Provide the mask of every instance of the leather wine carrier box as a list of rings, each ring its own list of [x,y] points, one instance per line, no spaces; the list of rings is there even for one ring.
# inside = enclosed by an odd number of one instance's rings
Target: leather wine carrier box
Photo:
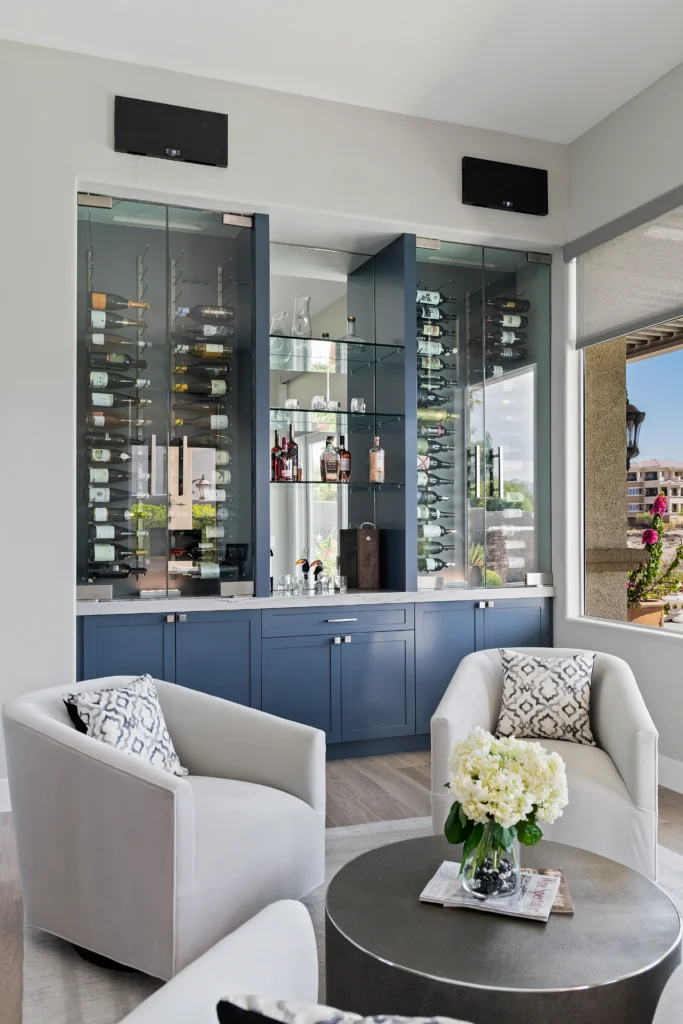
[[[340,530],[340,573],[347,577],[347,585],[349,589],[370,590],[380,590],[379,553],[379,531],[371,525],[364,525],[360,528],[349,528]]]

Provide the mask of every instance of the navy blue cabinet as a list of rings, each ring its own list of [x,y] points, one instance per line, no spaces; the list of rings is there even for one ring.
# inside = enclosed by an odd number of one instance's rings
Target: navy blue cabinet
[[[151,613],[83,617],[83,679],[89,679],[112,675],[137,675],[148,673],[155,678],[175,682],[175,624],[166,620],[175,617]]]
[[[429,733],[431,718],[461,659],[476,649],[475,620],[475,602],[436,602],[415,605],[416,697],[416,731],[418,735]]]
[[[412,630],[390,632],[360,633],[344,637],[341,647],[342,665],[342,717],[341,738],[342,742],[415,735],[415,687],[414,634]]]
[[[175,642],[175,683],[248,706],[260,707],[261,661],[260,612],[207,612],[176,615]]]
[[[541,599],[503,599],[487,601],[481,616],[483,627],[483,638],[479,638],[480,629],[478,624],[477,649],[485,649],[505,647],[538,647],[551,645],[550,610],[550,601]]]
[[[335,636],[301,636],[292,638],[271,638],[262,642],[262,709],[274,715],[293,720],[323,730],[329,743],[341,742],[341,643],[335,643]]]

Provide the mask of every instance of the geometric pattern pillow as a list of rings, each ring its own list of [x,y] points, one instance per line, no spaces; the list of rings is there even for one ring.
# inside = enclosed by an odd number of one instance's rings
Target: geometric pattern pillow
[[[407,1017],[394,1014],[362,1017],[355,1013],[337,1010],[327,1006],[275,1000],[257,996],[227,996],[217,1004],[217,1012],[219,1024],[293,1024],[465,1024],[453,1018],[436,1016],[430,1017]]]
[[[74,713],[81,724],[81,730],[90,736],[127,753],[141,757],[149,763],[178,776],[188,775],[187,770],[182,767],[167,729],[155,686],[151,677],[147,674],[136,679],[124,686],[96,691],[64,694],[63,698],[71,717],[75,724]]]
[[[504,676],[503,699],[497,727],[497,736],[563,740],[580,744],[595,745],[590,725],[590,694],[594,654],[585,654],[556,658],[536,657],[510,650],[500,649]]]

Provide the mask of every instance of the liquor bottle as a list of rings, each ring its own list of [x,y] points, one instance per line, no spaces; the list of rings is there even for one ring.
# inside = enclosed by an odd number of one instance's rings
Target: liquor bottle
[[[192,383],[185,382],[172,384],[172,391],[178,393],[185,393],[195,395],[224,396],[229,391],[230,387],[229,382],[222,380],[215,380],[203,381]]]
[[[486,306],[493,308],[500,312],[526,313],[531,309],[531,304],[529,300],[518,298],[514,298],[502,296],[486,300]]]
[[[86,481],[91,484],[105,484],[127,481],[131,478],[127,472],[117,469],[111,469],[106,466],[89,466],[86,471]]]
[[[426,391],[450,389],[457,387],[458,381],[441,376],[429,373],[425,374],[420,373],[418,376],[418,388]]]
[[[366,340],[360,337],[356,334],[356,320],[355,316],[347,316],[347,332],[340,341],[364,344]]]
[[[455,469],[455,463],[447,462],[431,454],[423,455],[418,452],[417,461],[417,468],[426,471],[431,471],[435,469]]]
[[[518,363],[526,361],[528,357],[528,350],[525,348],[502,346],[492,348],[491,350],[487,350],[486,354],[488,359],[510,363]]]
[[[420,556],[418,556],[418,571],[431,572],[441,571],[447,568],[455,567],[457,563],[446,562],[439,558]]]
[[[435,508],[426,503],[419,503],[417,507],[417,516],[418,522],[433,521],[442,518],[456,518],[456,513],[448,512]]]
[[[95,523],[114,523],[130,521],[136,519],[130,510],[114,509],[101,507],[92,509],[92,521]]]
[[[232,436],[219,432],[201,434],[188,438],[189,446],[193,448],[208,448],[217,449],[217,445],[231,447],[233,443]],[[223,452],[216,449],[215,456],[217,465],[228,463],[230,457],[228,452]],[[225,455],[225,463],[219,461],[219,457],[222,459]],[[177,440],[176,443],[182,443]]]
[[[420,336],[434,337],[438,338],[447,336],[456,337],[456,332],[444,329],[440,324],[434,323],[423,323],[418,325],[418,333],[417,331],[418,340],[420,340]]]
[[[417,345],[418,355],[433,356],[438,356],[444,354],[447,356],[457,354],[457,349],[444,345],[440,341],[436,341],[425,338],[418,338]]]
[[[281,443],[281,451],[279,457],[279,468],[278,479],[282,482],[294,482],[292,459],[288,449],[288,443],[286,438],[282,438]]]
[[[418,504],[422,504],[433,505],[443,501],[448,501],[452,500],[452,497],[448,495],[439,495],[422,487],[418,487],[417,493],[418,499]]]
[[[276,429],[274,433],[274,444],[271,450],[271,481],[277,482],[279,479],[279,472],[280,468],[279,463],[279,459],[281,452],[281,448],[279,442],[279,433]]]
[[[443,444],[437,441],[432,441],[428,439],[430,435],[418,436],[417,443],[417,448],[418,456],[431,456],[437,453],[456,451],[456,447],[452,445]],[[424,428],[427,429],[433,429],[437,430],[440,428]],[[442,434],[437,434],[434,436],[442,436]],[[443,464],[446,465],[454,465],[452,464]]]
[[[379,437],[375,435],[373,446],[370,450],[369,455],[369,481],[375,483],[383,483],[385,480],[385,452],[380,446],[379,441]]]
[[[351,454],[346,448],[344,435],[340,435],[340,442],[338,451],[339,457],[339,478],[341,482],[348,483],[350,479],[351,465]]]
[[[149,309],[149,304],[145,302],[130,300],[118,295],[110,293],[90,292],[90,305],[93,310],[101,310],[114,311],[126,309]]]
[[[290,424],[289,429],[289,436],[287,446],[288,453],[292,461],[292,479],[297,482],[299,478],[298,472],[299,470],[299,447],[295,440],[293,424]]]
[[[89,561],[93,563],[110,562],[114,562],[134,557],[143,557],[149,553],[145,549],[128,549],[124,546],[118,544],[94,542],[89,545],[88,553]]]
[[[438,307],[427,305],[418,305],[416,311],[417,319],[425,321],[452,321],[457,320],[457,315],[445,313]]]
[[[422,542],[423,543],[418,542],[418,553],[420,556],[439,555],[446,551],[451,551],[455,550],[455,545],[445,545],[437,541],[427,540]]]
[[[528,318],[515,313],[497,313],[486,316],[485,321],[488,324],[494,324],[503,328],[526,328],[528,325]]]
[[[452,481],[429,473],[422,469],[418,469],[417,474],[417,481],[418,487],[422,487],[426,488],[452,486]]]
[[[89,374],[89,384],[91,388],[123,389],[128,388],[139,390],[149,387],[151,383],[150,379],[138,378],[130,378],[124,377],[100,370],[92,370]]]
[[[190,354],[200,358],[211,360],[231,358],[234,350],[232,346],[219,343],[213,343],[195,342],[197,343],[187,344],[183,343],[175,345],[175,355],[185,355]]]
[[[86,456],[90,462],[95,463],[126,462],[131,459],[131,455],[127,452],[105,447],[91,447],[86,450]]]
[[[97,408],[117,408],[125,407],[130,409],[134,406],[147,406],[152,404],[152,399],[140,399],[130,396],[125,396],[104,392],[91,392],[90,397],[91,405]]]
[[[191,319],[196,322],[205,321],[209,323],[222,324],[233,322],[235,315],[234,307],[203,305],[196,305],[192,307],[176,307],[175,312],[175,318],[183,317]]]
[[[207,412],[203,410],[193,410],[190,405],[180,410],[176,410],[176,412],[182,412],[182,416],[176,416],[173,423],[174,427],[188,426],[217,431],[227,429],[229,425],[229,417],[225,414]],[[203,446],[197,443],[199,439],[192,439],[192,446]],[[217,440],[214,436],[213,444],[217,444]]]
[[[427,523],[418,525],[417,531],[418,535],[418,540],[422,539],[429,540],[457,533],[455,529],[449,529],[437,523]]]
[[[437,306],[450,303],[457,303],[457,299],[445,296],[440,290],[432,291],[422,290],[418,289],[416,295],[416,303],[431,306]]]
[[[450,396],[437,395],[435,392],[427,391],[418,393],[417,404],[419,410],[431,409],[448,404],[451,400]],[[418,416],[419,419],[419,411]]]
[[[470,344],[481,344],[484,340],[487,344],[526,344],[528,337],[526,332],[509,329],[502,329],[500,330],[486,332],[485,339],[481,335],[470,339]]]
[[[430,371],[434,372],[445,371],[453,371],[454,367],[450,364],[445,362],[440,358],[436,356],[420,356],[418,359],[418,371]]]
[[[141,328],[149,326],[144,320],[131,319],[114,313],[91,309],[89,318],[90,328],[93,333],[103,331],[130,327]]]
[[[123,501],[130,502],[133,497],[145,497],[148,495],[132,495],[121,489],[112,488],[105,486],[90,486],[88,489],[88,499],[89,503],[109,504],[111,502],[118,502]]]
[[[326,439],[326,446],[321,455],[320,460],[320,466],[321,480],[324,482],[339,482],[340,460],[340,456],[334,445],[334,439],[333,435],[328,435]]]
[[[216,484],[223,485],[227,485],[231,484],[232,480],[232,474],[230,470],[226,469],[216,469],[215,474],[215,480]]]
[[[454,436],[455,432],[440,425],[426,425],[419,423],[417,428],[418,438],[423,439],[429,439]],[[428,418],[423,411],[423,417],[418,417],[419,419]],[[428,419],[433,422],[431,417]]]
[[[101,352],[91,351],[89,354],[89,367],[96,369],[101,368],[106,369],[113,367],[122,367],[126,369],[146,369],[148,365],[147,360],[134,360],[133,357],[125,353],[115,352]]]
[[[201,344],[202,339],[211,339],[215,342],[221,342],[235,337],[235,329],[233,325],[221,325],[205,323],[192,325],[173,337],[193,339]]]
[[[449,412],[446,409],[424,408],[419,407],[417,411],[417,418],[421,423],[438,424],[442,424],[454,421],[460,419],[460,414]]]
[[[150,425],[152,421],[148,419],[131,417],[128,413],[95,411],[90,413],[86,417],[86,424],[91,427],[98,428],[121,427],[140,427]],[[137,443],[132,440],[131,443]]]
[[[185,375],[213,379],[223,379],[227,377],[231,371],[231,367],[229,363],[217,364],[199,364],[189,365],[176,365],[173,372],[177,375]]]
[[[147,568],[141,567],[132,567],[125,563],[112,562],[88,566],[88,579],[91,581],[97,578],[126,578],[132,575],[139,576],[143,576],[147,574]]]
[[[97,331],[93,333],[87,333],[85,337],[86,343],[93,346],[102,346],[106,345],[111,346],[117,349],[130,347],[138,349],[140,351],[152,347],[152,342],[144,340],[138,340]],[[135,321],[136,325],[139,322]]]

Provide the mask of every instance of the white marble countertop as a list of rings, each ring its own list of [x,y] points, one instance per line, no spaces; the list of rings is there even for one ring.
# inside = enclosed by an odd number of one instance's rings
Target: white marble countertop
[[[198,598],[135,599],[112,601],[81,601],[76,604],[77,615],[96,615],[220,611],[237,610],[274,609],[323,605],[332,606],[355,606],[368,604],[413,603],[514,600],[528,598],[548,598],[556,596],[553,587],[542,586],[532,587],[514,587],[494,588],[427,590],[412,592],[383,591],[316,594],[300,595],[295,597],[277,596],[262,597]]]

